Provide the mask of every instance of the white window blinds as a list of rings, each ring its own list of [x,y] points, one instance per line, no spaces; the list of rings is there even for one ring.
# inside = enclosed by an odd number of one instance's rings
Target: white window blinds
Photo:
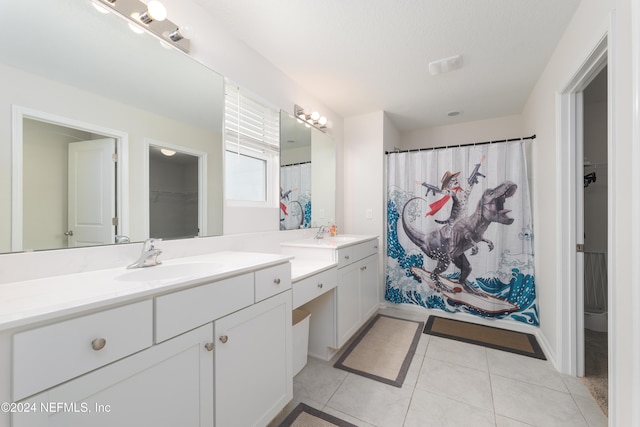
[[[246,95],[241,89],[233,85],[225,85],[225,141],[227,149],[237,145],[238,150],[243,147],[271,151],[279,151],[279,115],[278,111],[262,104]]]

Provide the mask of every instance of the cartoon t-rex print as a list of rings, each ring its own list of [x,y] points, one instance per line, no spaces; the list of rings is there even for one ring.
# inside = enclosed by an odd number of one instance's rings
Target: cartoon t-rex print
[[[511,211],[504,208],[505,200],[515,194],[517,186],[514,182],[506,181],[495,188],[485,190],[474,212],[470,215],[455,222],[452,226],[446,225],[428,233],[424,233],[416,228],[408,216],[408,206],[415,200],[424,200],[420,197],[411,198],[404,206],[402,216],[403,229],[411,241],[415,244],[430,258],[438,262],[430,276],[439,286],[443,286],[438,276],[447,269],[451,262],[460,269],[459,283],[469,292],[476,292],[465,283],[472,269],[465,252],[471,248],[471,255],[476,255],[478,251],[478,243],[482,241],[488,245],[489,250],[493,250],[493,243],[482,236],[492,222],[509,225],[515,220],[507,215]]]

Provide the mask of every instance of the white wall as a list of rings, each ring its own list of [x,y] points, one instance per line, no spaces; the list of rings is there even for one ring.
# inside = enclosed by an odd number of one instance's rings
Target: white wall
[[[276,108],[282,109],[292,114],[294,103],[308,110],[320,111],[329,121],[328,134],[335,139],[338,149],[337,167],[338,171],[338,180],[336,214],[337,227],[342,228],[343,216],[341,201],[342,197],[341,182],[343,119],[315,98],[304,91],[288,77],[263,57],[257,54],[242,42],[225,31],[219,17],[211,14],[198,4],[196,0],[164,0],[172,22],[187,23],[194,29],[194,35],[191,39],[191,50],[190,55],[202,63]],[[244,233],[250,231],[274,231],[279,229],[279,210],[275,208],[224,207],[224,234]]]
[[[630,279],[633,265],[640,257],[634,251],[631,236],[637,234],[637,225],[631,215],[632,199],[639,197],[637,189],[633,192],[630,186],[632,174],[632,104],[631,2],[627,0],[604,1],[582,1],[545,70],[532,92],[523,112],[523,130],[539,135],[533,149],[532,171],[534,208],[537,283],[539,291],[541,328],[553,350],[562,369],[567,362],[562,350],[567,338],[563,330],[562,318],[567,315],[562,313],[567,284],[558,281],[558,274],[562,269],[557,242],[564,230],[559,228],[560,204],[558,189],[559,170],[567,165],[558,164],[559,146],[567,142],[558,139],[557,95],[563,91],[607,31],[613,21],[613,33],[609,34],[609,68],[611,79],[610,94],[612,101],[613,119],[610,123],[612,141],[609,159],[613,186],[617,191],[612,195],[613,227],[609,233],[614,243],[609,247],[615,252],[614,263],[610,265],[612,296],[610,303],[611,318],[610,329],[610,342],[614,356],[609,361],[611,399],[609,409],[610,425],[636,425],[632,419],[632,408],[638,405],[633,396],[634,386],[631,373],[638,369],[638,361],[633,359],[633,342],[639,338],[632,335],[633,312],[638,308],[632,306],[630,296],[635,285]]]
[[[384,193],[383,189],[384,171],[384,146],[383,142],[384,132],[384,112],[377,112],[345,119],[344,148],[344,207],[345,223],[344,232],[354,234],[384,235],[383,223],[384,217]],[[366,216],[370,210],[371,217]]]
[[[513,116],[502,117],[485,120],[460,123],[417,130],[410,132],[405,132],[401,134],[400,144],[399,149],[410,149],[446,146],[515,138],[532,135],[522,135],[522,119],[520,115],[511,115]]]

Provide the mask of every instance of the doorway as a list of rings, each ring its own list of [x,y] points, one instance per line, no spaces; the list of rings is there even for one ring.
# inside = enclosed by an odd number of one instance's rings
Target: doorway
[[[557,333],[558,352],[557,365],[561,372],[584,378],[585,367],[585,218],[585,197],[591,197],[585,190],[592,192],[595,187],[585,188],[588,174],[595,172],[591,179],[596,178],[590,185],[606,183],[606,197],[601,206],[608,212],[604,224],[601,218],[598,227],[606,236],[605,265],[611,266],[611,260],[615,259],[615,227],[612,211],[615,183],[615,175],[609,172],[615,170],[614,141],[615,133],[610,126],[605,126],[597,144],[598,149],[606,151],[606,167],[602,167],[603,161],[586,159],[588,168],[585,168],[585,148],[585,132],[590,132],[591,123],[584,123],[592,118],[585,115],[585,92],[599,76],[608,89],[613,86],[615,73],[611,64],[616,62],[610,59],[609,39],[606,33],[600,40],[558,97],[559,105],[558,114],[560,143],[558,147],[558,223],[560,232],[557,246],[559,297]],[[611,337],[615,336],[616,324],[611,322],[611,313],[615,311],[615,289],[609,285],[616,282],[616,270],[610,267],[606,275],[606,313],[608,335],[607,354],[611,358]],[[613,118],[612,93],[607,89],[606,100],[600,106],[600,114],[606,114],[607,123],[611,123]],[[609,402],[615,401],[614,375],[608,375]],[[587,237],[592,245],[596,235],[590,231]],[[597,171],[593,170],[592,163],[601,166]],[[608,370],[612,371],[616,367],[610,366]],[[589,155],[596,156],[589,150]]]
[[[12,106],[12,148],[11,251],[40,250],[113,243],[116,231],[125,234],[128,230],[125,202],[128,192],[123,184],[128,176],[126,159],[127,135],[119,131],[76,120],[18,106]],[[74,173],[83,172],[93,173],[100,167],[105,173],[92,180],[106,185],[95,191],[84,182],[86,174],[79,180],[84,183],[74,191],[69,189],[70,183],[69,156],[73,143],[81,147],[95,146],[88,150],[76,150],[76,160],[83,159],[74,169]],[[70,225],[68,212],[71,192],[77,196],[74,203],[81,208],[73,221],[83,226],[90,225],[82,230]],[[93,221],[98,216],[104,226],[99,233],[95,233]],[[99,200],[104,209],[96,210],[95,196],[98,192],[105,196]],[[104,139],[104,149],[94,150],[98,139]],[[87,194],[91,195],[90,201],[85,200]]]
[[[146,186],[148,193],[147,201],[149,237],[165,239],[180,239],[206,235],[205,223],[206,213],[206,167],[207,157],[206,153],[191,149],[161,142],[146,140],[147,147]]]
[[[607,272],[608,234],[608,155],[607,151],[608,115],[607,66],[593,78],[584,90],[582,98],[583,109],[583,192],[582,205],[584,250],[583,255],[583,275],[582,279],[584,323],[584,358],[583,381],[606,415],[608,411],[608,276]]]

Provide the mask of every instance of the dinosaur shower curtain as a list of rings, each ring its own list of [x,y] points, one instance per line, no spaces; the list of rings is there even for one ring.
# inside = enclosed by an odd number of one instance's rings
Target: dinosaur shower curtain
[[[533,238],[529,193],[523,141],[412,152],[390,153],[387,157],[388,186],[387,205],[387,256],[385,298],[393,303],[407,303],[450,312],[463,312],[482,317],[503,318],[539,326],[534,277]]]
[[[311,162],[301,163],[281,166],[280,175],[280,230],[286,230],[304,228],[310,227],[311,217]]]

